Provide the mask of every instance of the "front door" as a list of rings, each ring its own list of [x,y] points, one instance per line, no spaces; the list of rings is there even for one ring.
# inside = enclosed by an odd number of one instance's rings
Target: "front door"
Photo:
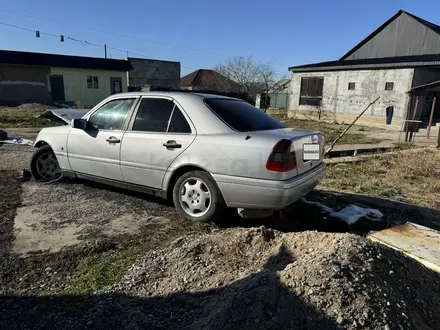
[[[57,76],[50,76],[50,83],[52,98],[53,101],[58,102],[65,102],[65,98],[64,85],[63,77],[64,76],[61,75]]]
[[[86,130],[76,129],[72,129],[68,137],[68,158],[73,171],[90,175],[121,181],[123,181],[120,166],[120,147],[130,116],[132,110],[137,99],[138,98],[123,98],[111,100],[101,106],[89,116]]]
[[[191,127],[183,112],[174,103],[172,99],[149,97],[142,99],[137,111],[133,124],[125,133],[121,148],[121,169],[125,181],[158,189],[162,189],[162,182],[166,172],[171,164],[195,139],[196,133]]]
[[[115,94],[123,92],[122,91],[122,80],[121,78],[113,77],[111,79],[110,77],[111,93],[111,94]]]

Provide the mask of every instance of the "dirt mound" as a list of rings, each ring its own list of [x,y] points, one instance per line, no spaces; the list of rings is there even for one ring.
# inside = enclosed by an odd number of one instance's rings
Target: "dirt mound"
[[[232,229],[201,236],[188,237],[177,240],[167,249],[151,252],[134,264],[121,284],[109,289],[106,293],[124,293],[137,298],[143,298],[143,303],[131,305],[132,311],[126,322],[149,328],[257,328],[261,329],[278,328],[320,328],[419,329],[435,329],[440,321],[440,276],[398,253],[356,235],[309,232],[283,234],[262,228],[254,229]]]

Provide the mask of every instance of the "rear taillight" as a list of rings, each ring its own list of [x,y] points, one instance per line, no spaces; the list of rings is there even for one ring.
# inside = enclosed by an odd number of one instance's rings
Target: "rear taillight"
[[[292,141],[284,139],[277,142],[272,151],[267,161],[266,168],[271,171],[280,172],[286,172],[291,170],[296,169],[297,164],[296,163],[296,158],[294,150],[291,152]]]

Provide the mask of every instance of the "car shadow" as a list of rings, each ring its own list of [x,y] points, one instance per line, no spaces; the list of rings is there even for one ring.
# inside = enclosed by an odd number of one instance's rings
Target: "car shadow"
[[[244,219],[238,216],[236,210],[228,210],[225,215],[216,223],[220,228],[237,227],[254,227],[263,226],[284,232],[295,232],[312,230],[314,231],[337,232],[350,232],[362,235],[373,230],[379,230],[410,222],[426,226],[436,230],[440,230],[440,211],[420,206],[383,199],[369,196],[347,193],[317,190],[315,190],[304,197],[306,201],[317,202],[338,211],[351,204],[379,210],[383,215],[382,221],[369,221],[363,218],[357,223],[349,225],[342,221],[328,216],[328,212],[317,206],[300,200],[292,204],[282,212],[275,212],[273,216],[265,218],[253,219]]]
[[[149,194],[132,190],[122,188],[113,186],[98,182],[82,179],[74,178],[76,179],[69,179],[64,181],[65,183],[76,184],[83,184],[89,187],[94,189],[98,189],[110,191],[126,195],[127,196],[138,198],[150,202],[158,203],[165,206],[174,206],[172,201],[156,196]]]
[[[224,286],[200,292],[177,292],[165,296],[143,297],[134,296],[127,293],[109,293],[93,295],[20,296],[0,294],[0,329],[182,329],[282,329],[286,328],[303,329],[335,329],[338,325],[308,302],[282,283],[277,272],[283,269],[295,259],[290,250],[285,245],[281,245],[277,254],[270,257],[261,271]]]
[[[276,211],[272,217],[245,219],[239,216],[236,209],[226,209],[223,214],[215,223],[219,228],[242,227],[246,228],[263,226],[285,232],[293,232],[311,230],[330,232],[351,232],[359,234],[364,234],[372,230],[379,230],[410,222],[426,226],[436,230],[440,230],[440,211],[415,205],[360,194],[322,190],[315,190],[305,196],[306,200],[320,203],[338,211],[351,204],[376,209],[382,212],[384,216],[382,222],[363,222],[350,226],[343,222],[336,219],[329,218],[327,213],[315,205],[306,204],[301,200],[291,204],[288,208],[288,212]],[[167,206],[174,207],[173,202],[159,197],[91,181],[75,179],[72,183],[78,182],[95,189],[102,189],[118,193]]]

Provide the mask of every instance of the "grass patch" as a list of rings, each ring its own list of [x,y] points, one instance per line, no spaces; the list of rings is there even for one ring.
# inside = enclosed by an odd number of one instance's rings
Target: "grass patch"
[[[122,280],[123,277],[136,258],[142,251],[139,247],[133,247],[128,250],[102,254],[100,255],[87,257],[80,261],[77,270],[78,274],[70,284],[66,292],[68,294],[90,294],[107,286],[115,284]]]
[[[41,106],[31,108],[21,107],[0,107],[0,127],[13,128],[44,127],[50,126],[59,125],[59,123],[42,118],[35,118],[39,115],[45,111],[53,107],[45,106],[41,105]]]
[[[373,158],[363,162],[355,163],[336,164],[328,167],[326,175],[319,185],[326,189],[364,194],[376,197],[402,201],[421,206],[440,210],[440,168],[438,165],[440,162],[440,150],[424,149],[408,153],[397,153],[391,156],[387,155]]]
[[[324,133],[326,139],[326,143],[331,143],[347,128],[348,124],[341,124],[321,122],[311,120],[295,119],[291,119],[285,124],[289,127],[311,131],[318,131]],[[373,137],[374,133],[382,130],[381,129],[354,125],[353,125],[347,133],[339,140],[338,144],[372,144],[382,142],[378,139]]]
[[[49,105],[39,104],[25,104],[15,107],[0,107],[0,128],[22,128],[43,127],[60,126],[60,121],[51,121],[47,119],[43,118],[36,118],[37,116],[50,109],[54,109],[54,107]],[[80,108],[81,110],[85,106],[77,105],[68,109]]]

